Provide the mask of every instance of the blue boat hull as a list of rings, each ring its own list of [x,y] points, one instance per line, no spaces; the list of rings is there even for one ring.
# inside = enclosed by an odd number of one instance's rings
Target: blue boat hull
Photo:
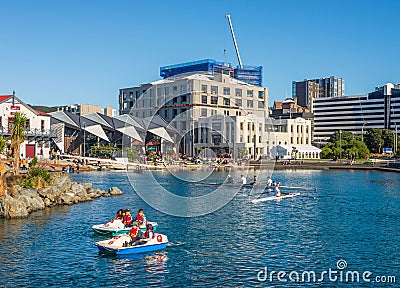
[[[159,243],[161,244],[151,245],[140,245],[132,247],[121,249],[113,249],[107,248],[107,249],[102,246],[97,245],[99,251],[104,252],[112,252],[118,255],[122,255],[137,254],[155,251],[158,251],[166,249],[166,243]]]

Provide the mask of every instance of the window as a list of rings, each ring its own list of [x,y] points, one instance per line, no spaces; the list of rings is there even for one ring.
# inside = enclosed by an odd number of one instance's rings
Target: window
[[[207,109],[206,108],[202,108],[201,111],[201,116],[203,117],[207,117]]]
[[[230,106],[230,99],[228,98],[223,98],[224,105],[229,106]]]
[[[253,108],[253,100],[247,100],[247,107],[249,108]]]
[[[180,90],[181,94],[186,93],[186,85],[181,85],[180,88],[181,92]]]
[[[253,90],[247,90],[247,96],[249,97],[253,97]]]
[[[161,95],[161,88],[157,88],[157,96],[160,97]]]
[[[207,104],[207,98],[209,98],[205,95],[204,94],[201,98],[201,103],[203,104]]]
[[[123,92],[123,99],[126,100],[126,94],[127,93]]]
[[[217,123],[212,123],[212,129],[217,131],[221,131],[221,123],[219,122],[215,122]]]
[[[41,120],[41,132],[44,132],[45,130],[45,121],[43,120]]]
[[[129,92],[129,99],[133,99],[133,92]]]
[[[178,93],[178,87],[177,86],[173,86],[173,95],[177,95]]]
[[[217,105],[218,103],[218,97],[212,96],[211,99],[211,104]]]
[[[236,88],[235,91],[235,96],[240,97],[242,96],[242,89]]]
[[[237,106],[241,107],[242,105],[242,99],[236,99],[235,102]]]
[[[181,121],[181,129],[184,133],[186,130],[186,122],[185,121]]]
[[[123,108],[124,110],[127,109],[128,105],[128,103],[126,102],[123,103]]]
[[[212,140],[214,145],[220,145],[221,141],[221,135],[212,135]]]
[[[181,103],[186,103],[187,101],[187,97],[188,96],[184,95],[182,96],[181,97]]]
[[[258,98],[263,99],[264,99],[264,91],[258,91]]]
[[[140,96],[140,91],[135,91],[135,96],[137,100]]]
[[[258,108],[262,109],[265,108],[264,101],[258,101]]]
[[[230,95],[230,88],[228,87],[224,87],[223,90],[223,94],[226,95]]]
[[[211,94],[218,94],[218,86],[211,86]]]
[[[172,117],[176,117],[178,113],[177,114],[177,109],[173,109],[173,112]]]
[[[164,88],[165,92],[165,96],[169,96],[169,87],[166,87]]]
[[[154,97],[154,89],[150,89],[150,97]]]
[[[207,93],[207,85],[202,84],[201,86],[201,90],[203,93]]]
[[[178,100],[177,102],[177,97],[174,97],[173,100],[173,104],[177,104]]]

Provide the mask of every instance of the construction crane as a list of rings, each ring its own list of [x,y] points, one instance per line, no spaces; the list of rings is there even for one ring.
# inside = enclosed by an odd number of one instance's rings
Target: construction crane
[[[232,36],[236,52],[240,68],[244,68],[243,67],[240,55],[237,44],[233,28],[229,13],[225,15],[229,23],[230,29]]]

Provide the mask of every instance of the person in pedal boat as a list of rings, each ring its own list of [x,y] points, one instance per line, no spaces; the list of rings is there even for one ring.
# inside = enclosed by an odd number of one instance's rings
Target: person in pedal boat
[[[144,240],[144,234],[140,229],[140,225],[136,220],[134,223],[133,221],[133,226],[128,233],[128,234],[131,238],[130,244],[133,246],[134,245],[136,245],[140,243],[143,238]]]
[[[138,222],[140,226],[145,225],[147,224],[146,215],[145,217],[144,211],[143,209],[139,209],[135,220]]]
[[[245,178],[242,174],[241,176],[241,182],[243,185],[247,184],[247,181],[246,176]]]
[[[115,219],[119,220],[123,220],[123,215],[124,217],[123,213],[124,215],[124,211],[123,209],[119,209],[117,213],[116,214]]]
[[[133,220],[131,216],[131,213],[129,209],[126,209],[124,212],[123,218],[123,222],[126,228],[127,227],[131,227],[132,225]]]
[[[152,224],[147,224],[146,227],[145,238],[148,239],[153,239],[155,235],[154,236],[154,232]]]

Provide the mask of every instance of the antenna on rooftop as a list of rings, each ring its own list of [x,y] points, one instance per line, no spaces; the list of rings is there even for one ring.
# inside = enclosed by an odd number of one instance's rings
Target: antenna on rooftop
[[[240,55],[237,44],[233,28],[229,13],[225,15],[228,21],[230,28],[234,44],[238,60],[240,68],[244,68],[243,67]]]

